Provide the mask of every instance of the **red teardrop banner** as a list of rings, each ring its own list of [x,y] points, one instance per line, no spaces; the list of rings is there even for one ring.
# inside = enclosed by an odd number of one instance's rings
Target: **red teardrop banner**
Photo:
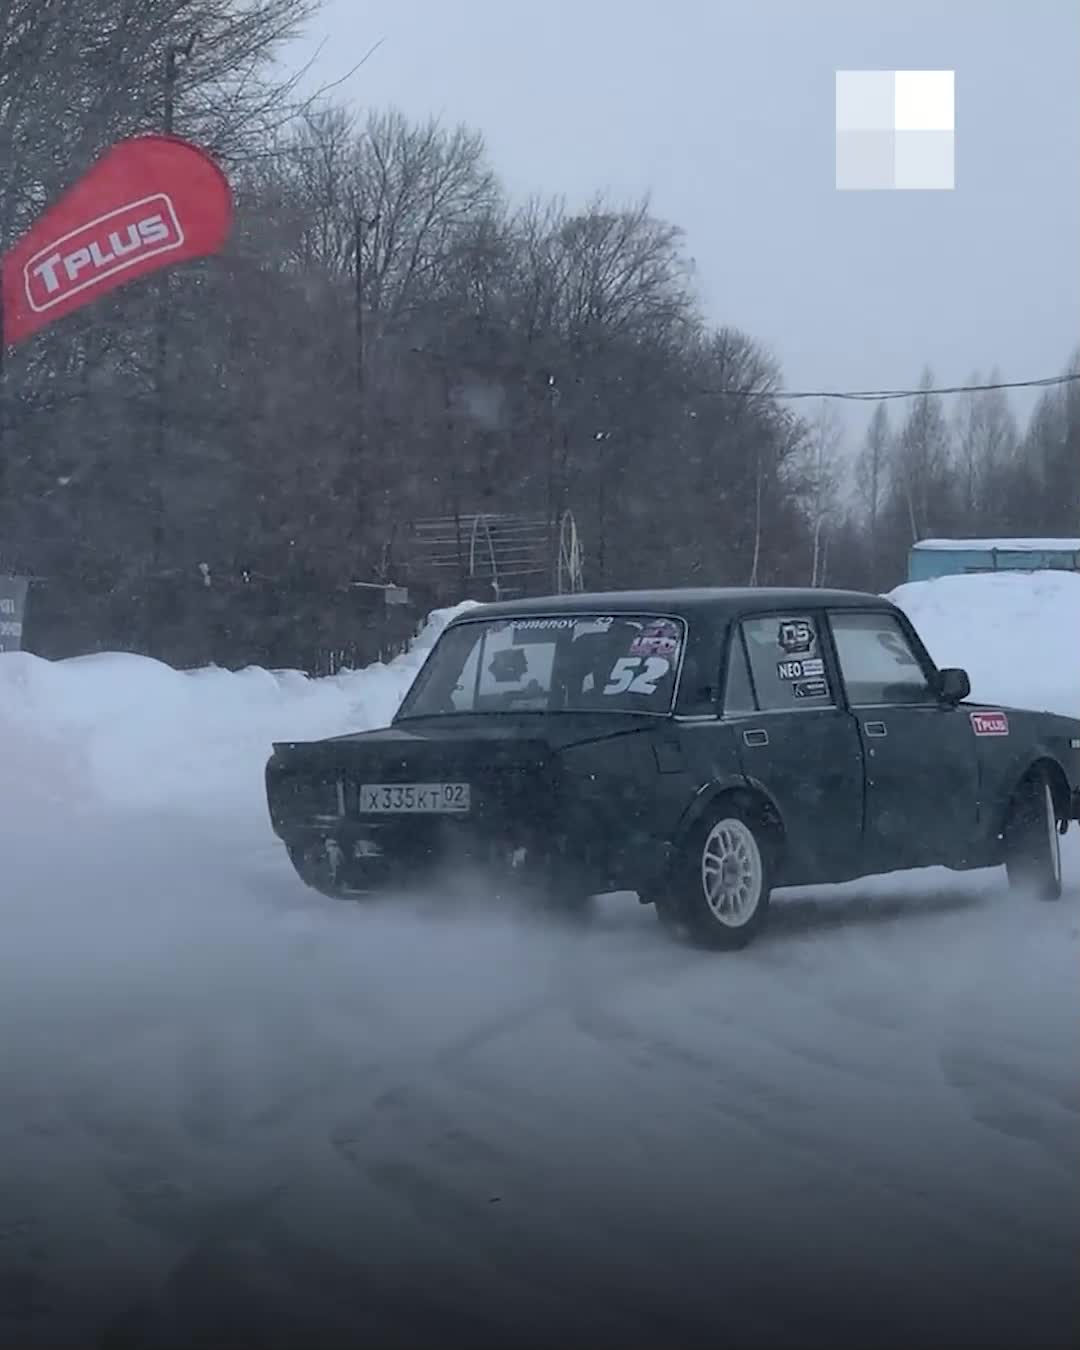
[[[224,245],[232,221],[232,195],[228,181],[216,162],[201,148],[173,135],[149,134],[119,142],[98,159],[72,189],[44,213],[1,260],[3,339],[11,345],[114,289],[161,268],[214,253]]]

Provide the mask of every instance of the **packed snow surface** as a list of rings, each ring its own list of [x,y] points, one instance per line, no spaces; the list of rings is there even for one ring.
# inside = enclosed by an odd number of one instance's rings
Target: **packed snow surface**
[[[386,723],[446,614],[397,662],[324,681],[258,670],[181,672],[124,654],[50,663],[25,655],[0,655],[0,807],[3,811],[0,986],[0,1344],[6,1346],[441,1345],[1069,1345],[1080,1234],[1080,923],[1080,849],[1066,842],[1067,896],[1055,906],[1008,894],[1000,874],[927,872],[778,896],[771,927],[746,953],[717,957],[673,945],[632,897],[603,897],[582,926],[559,926],[480,894],[432,894],[368,907],[331,903],[299,884],[264,821],[261,774],[272,740],[313,738]],[[1040,575],[944,578],[895,591],[940,663],[968,668],[977,698],[1080,714],[1080,577]]]

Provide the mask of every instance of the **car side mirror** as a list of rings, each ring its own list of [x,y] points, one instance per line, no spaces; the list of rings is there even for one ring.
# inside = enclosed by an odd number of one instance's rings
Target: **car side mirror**
[[[938,671],[937,686],[937,695],[941,701],[950,705],[956,705],[968,697],[971,691],[970,679],[966,671],[961,668],[945,668]]]

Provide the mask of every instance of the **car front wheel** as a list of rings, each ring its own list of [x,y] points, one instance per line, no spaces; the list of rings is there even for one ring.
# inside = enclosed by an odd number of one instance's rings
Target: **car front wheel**
[[[657,911],[666,927],[698,944],[715,949],[741,949],[751,941],[765,920],[771,886],[770,850],[764,829],[740,810],[729,806],[719,809],[691,834],[667,893],[656,900]]]
[[[1041,900],[1057,900],[1062,894],[1062,875],[1060,841],[1057,817],[1051,787],[1042,773],[1030,775],[1018,788],[1011,806],[1005,832],[1006,869],[1010,886],[1015,890],[1026,892]]]

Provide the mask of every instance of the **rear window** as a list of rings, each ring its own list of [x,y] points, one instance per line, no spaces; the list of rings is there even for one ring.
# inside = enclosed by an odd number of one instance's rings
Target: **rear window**
[[[443,634],[402,705],[397,721],[413,716],[511,711],[591,711],[668,713],[671,709],[686,637],[684,621],[675,617],[646,614],[530,616],[519,619],[466,621],[453,626]]]

